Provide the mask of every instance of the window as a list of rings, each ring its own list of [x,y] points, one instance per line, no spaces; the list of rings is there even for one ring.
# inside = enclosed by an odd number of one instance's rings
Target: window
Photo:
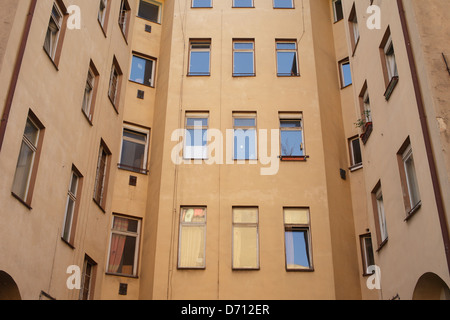
[[[94,190],[94,201],[104,210],[106,202],[106,194],[108,182],[108,174],[110,166],[110,159],[111,153],[102,139],[99,151],[97,166],[96,172],[96,176]]]
[[[110,246],[107,270],[108,273],[118,274],[130,276],[137,276],[137,263],[139,250],[140,228],[141,221],[137,219],[114,215],[111,232]]]
[[[403,191],[405,207],[407,213],[407,217],[416,211],[420,206],[421,202],[416,172],[414,160],[414,156],[412,150],[409,137],[405,142],[401,148],[398,153],[399,165]]]
[[[89,122],[92,122],[93,115],[96,95],[98,78],[99,74],[95,66],[91,60],[87,76],[85,88],[83,98],[82,106],[82,110],[86,117],[88,118]]]
[[[313,270],[311,247],[310,220],[308,208],[284,208],[285,243],[286,263],[286,269],[294,271]]]
[[[207,144],[208,140],[208,131],[209,113],[204,113],[186,112],[185,134],[186,132],[184,151],[184,159],[208,159],[208,148]]]
[[[383,61],[382,66],[383,64],[383,72],[385,81],[386,89],[385,93],[384,93],[386,100],[390,100],[389,99],[392,93],[398,82],[399,78],[396,60],[394,47],[390,30],[389,26],[383,38],[382,42],[380,46],[380,50]]]
[[[341,88],[344,88],[352,84],[352,79],[350,63],[349,58],[347,58],[345,59],[340,61],[339,64],[340,70]]]
[[[259,269],[259,247],[258,214],[258,208],[233,208],[233,269]]]
[[[44,132],[44,128],[35,115],[30,111],[27,119],[22,141],[21,147],[17,163],[12,190],[12,194],[26,205],[29,207],[31,204],[31,200],[36,178],[39,161],[40,152],[42,147]]]
[[[279,113],[280,123],[280,127],[281,159],[286,160],[303,158],[305,156],[304,147],[302,117],[302,113]]]
[[[252,40],[244,41],[246,40],[235,40],[233,43],[233,76],[255,76],[254,45],[254,41]]]
[[[253,0],[233,0],[233,7],[237,8],[239,7],[243,8],[247,8],[254,7]]]
[[[387,241],[388,237],[386,218],[384,205],[384,201],[380,181],[372,192],[372,200],[375,219],[376,230],[377,232],[378,245],[379,247],[383,246],[386,241]]]
[[[97,264],[90,258],[86,254],[83,265],[82,279],[79,300],[93,300],[94,296],[94,291],[96,275]]]
[[[44,44],[44,49],[48,55],[55,64],[57,66],[59,62],[59,58],[65,33],[65,27],[67,19],[64,17],[67,15],[67,11],[62,1],[55,1],[53,5]]]
[[[274,8],[294,8],[294,5],[293,0],[274,0]]]
[[[211,8],[212,6],[212,0],[192,0],[192,7],[195,8]]]
[[[385,55],[389,82],[390,81],[395,77],[398,76],[397,64],[396,63],[394,47],[393,45],[391,36],[390,36],[384,48],[384,51]]]
[[[362,167],[362,156],[360,142],[359,135],[349,139],[350,160],[351,166],[350,168],[352,171],[358,169]]]
[[[233,113],[234,135],[234,160],[257,160],[257,143],[256,120],[256,113],[242,113],[237,112]]]
[[[343,19],[343,12],[342,1],[340,0],[333,0],[332,5],[333,6],[334,22],[337,22]]]
[[[118,22],[121,30],[125,38],[126,39],[127,39],[130,20],[131,8],[127,0],[122,0],[121,3],[120,9],[119,18]]]
[[[373,273],[373,271],[368,267],[375,265],[374,255],[373,250],[371,234],[365,234],[360,236],[360,242],[362,258],[363,268],[363,275],[368,275]]]
[[[211,40],[191,40],[190,44],[190,48],[189,67],[188,75],[193,76],[210,76],[210,60]]]
[[[205,255],[206,247],[206,207],[181,207],[180,226],[179,245],[178,268],[182,269],[183,268],[202,269],[206,267]]]
[[[154,86],[155,64],[155,60],[149,58],[145,58],[141,56],[135,54],[132,58],[132,64],[131,68],[130,81],[131,81],[148,86],[152,87]]]
[[[359,41],[360,36],[358,22],[355,5],[354,3],[349,17],[349,25],[350,29],[351,41],[353,52],[356,50],[357,45]]]
[[[79,205],[79,200],[81,195],[82,177],[78,170],[74,166],[72,169],[68,192],[66,206],[64,222],[63,226],[62,239],[73,246],[74,237]]]
[[[277,76],[299,76],[299,72],[297,52],[297,45],[296,41],[276,41],[277,61]]]
[[[159,23],[161,22],[161,10],[162,4],[158,2],[150,0],[140,0],[140,2],[138,12],[138,16],[152,22]]]
[[[122,144],[121,155],[119,166],[119,168],[128,170],[144,174],[147,173],[147,158],[148,152],[149,134],[149,130],[130,126],[127,125],[123,130]]]
[[[106,30],[108,20],[108,16],[110,3],[111,0],[100,0],[98,15],[98,20],[103,30]]]
[[[115,57],[114,56],[113,63],[111,69],[110,80],[109,85],[108,96],[116,111],[118,110],[118,105],[120,93],[121,80],[122,72]]]

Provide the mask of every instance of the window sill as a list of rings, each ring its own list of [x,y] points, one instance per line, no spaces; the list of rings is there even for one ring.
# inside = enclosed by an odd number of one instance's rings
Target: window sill
[[[59,71],[58,65],[56,63],[49,53],[47,51],[44,46],[43,49],[45,53],[52,63],[56,70],[57,71]]]
[[[29,210],[33,210],[32,209],[31,205],[27,203],[17,195],[13,192],[11,192],[12,196],[15,198],[23,205]]]
[[[398,76],[394,76],[390,81],[384,94],[386,100],[387,102],[390,98],[399,80],[399,78]]]
[[[66,240],[62,237],[61,236],[61,240],[68,246],[72,249],[75,249],[75,246]]]
[[[188,72],[187,77],[209,77],[212,75],[209,73],[197,73],[193,72],[195,73],[189,73]]]
[[[292,78],[290,77],[296,78],[300,77],[300,74],[299,73],[293,74],[283,74],[277,73],[277,77],[282,78]]]
[[[237,73],[233,73],[232,77],[233,76],[235,78],[250,77],[256,77],[256,74],[255,73],[249,74],[243,74]]]
[[[373,130],[373,126],[372,122],[367,122],[365,125],[364,131],[363,132],[360,136],[361,139],[364,145],[366,144]]]
[[[384,248],[388,241],[388,238],[385,239],[385,240],[381,242],[378,246],[378,249],[375,251],[378,252],[383,248]]]
[[[306,162],[309,157],[310,156],[279,156],[280,160],[283,161],[302,161]]]
[[[130,275],[118,273],[109,272],[105,272],[105,275],[112,276],[122,277],[127,278],[136,279],[140,278],[136,275]]]
[[[421,207],[422,203],[420,200],[412,209],[407,212],[406,217],[404,220],[405,221],[407,221],[414,216],[416,212],[418,212]]]
[[[132,167],[122,164],[119,163],[118,165],[117,163],[118,169],[132,172],[141,174],[146,175],[149,173],[149,170],[141,168],[138,168]]]
[[[144,17],[142,17],[138,15],[135,17],[142,19],[146,21],[160,25],[161,25],[161,22],[154,21],[146,18]]]
[[[155,88],[155,86],[153,85],[148,85],[138,82],[131,80],[129,80],[129,82],[142,86],[149,88]]]
[[[363,168],[363,164],[362,163],[358,163],[358,164],[353,165],[349,167],[350,172],[353,172]]]
[[[109,95],[108,96],[109,100],[111,103],[116,113],[119,114],[119,112],[115,104]]]
[[[103,207],[97,200],[93,198],[94,203],[96,204],[103,213],[106,213],[105,207],[104,209]]]
[[[314,268],[296,269],[290,269],[286,268],[286,272],[313,272],[315,271]]]

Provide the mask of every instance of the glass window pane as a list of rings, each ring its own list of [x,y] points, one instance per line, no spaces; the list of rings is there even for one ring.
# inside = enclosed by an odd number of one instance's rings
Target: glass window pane
[[[278,51],[277,56],[278,75],[286,75],[288,76],[293,75],[297,75],[298,73],[297,60],[297,56],[296,52],[279,52]]]
[[[128,130],[125,129],[123,132],[123,136],[127,138],[130,138],[134,140],[140,141],[145,143],[147,139],[147,134]]]
[[[353,161],[354,162],[353,165],[354,165],[362,163],[362,159],[361,148],[360,144],[359,139],[355,139],[351,141],[352,145]]]
[[[195,51],[191,52],[189,74],[194,75],[209,75],[210,71],[210,52],[193,52]]]
[[[253,7],[253,0],[234,0],[234,2],[233,6],[236,7]]]
[[[37,142],[38,135],[39,133],[39,129],[32,123],[30,119],[28,119],[26,125],[24,133],[24,135],[33,146],[36,146]]]
[[[158,4],[149,2],[144,0],[141,0],[140,2],[138,16],[153,22],[159,23],[159,11],[160,7]]]
[[[199,226],[191,225],[183,225],[181,228],[180,242],[179,255],[179,267],[184,268],[199,268],[205,266],[205,228],[203,225]],[[196,219],[193,215],[191,219]]]
[[[244,226],[233,226],[233,268],[258,268],[258,232],[256,226],[252,227]]]
[[[202,127],[208,126],[208,118],[187,118],[187,126]]]
[[[108,272],[130,275],[134,275],[134,270],[136,249],[137,241],[136,237],[132,236],[128,236],[116,234],[112,234],[111,240],[110,257],[109,256]]]
[[[237,50],[253,50],[254,46],[255,45],[251,42],[235,42],[234,45],[234,49]]]
[[[192,7],[198,8],[205,7],[211,7],[212,5],[212,0],[193,0]]]
[[[288,43],[278,42],[277,45],[277,49],[280,50],[295,50],[296,48],[296,43]]]
[[[274,0],[274,8],[293,8],[293,0]]]
[[[144,144],[136,143],[124,140],[122,146],[121,164],[130,168],[140,169],[144,168],[144,164],[146,145]]]
[[[76,196],[78,183],[78,176],[74,173],[72,173],[71,185],[70,186],[69,191],[73,194],[71,195]]]
[[[238,129],[234,131],[234,154],[236,160],[256,160],[256,129],[241,130],[243,129]]]
[[[311,268],[309,247],[308,234],[308,230],[296,230],[294,231],[286,231],[285,234],[286,260],[287,268],[297,270],[307,269]]]
[[[235,118],[234,121],[234,126],[237,127],[255,127],[256,125],[256,119],[254,118]]]
[[[63,234],[62,236],[64,240],[69,241],[70,239],[70,233],[72,224],[73,214],[75,203],[70,196],[68,196],[66,214],[65,218]]]
[[[182,222],[191,223],[205,223],[206,221],[206,211],[202,208],[183,208],[182,211],[182,215],[181,220]]]
[[[375,265],[372,243],[371,237],[370,236],[364,238],[364,244],[363,242],[364,248],[366,268],[366,273],[370,273],[368,271],[368,267]]]
[[[256,208],[234,208],[233,211],[233,222],[236,223],[258,223],[258,209]]]
[[[151,86],[152,82],[153,70],[153,61],[142,58],[133,55],[131,69],[130,80],[144,85]]]
[[[309,210],[306,208],[285,208],[284,210],[284,214],[285,224],[289,224],[291,225],[295,224],[302,225],[308,225],[309,223]]]
[[[17,163],[12,192],[16,195],[23,200],[25,200],[26,195],[28,187],[29,178],[32,164],[34,156],[34,152],[30,148],[25,142],[23,142],[21,148],[18,161]]]
[[[138,224],[139,224],[138,220],[130,219],[119,217],[114,217],[113,228],[113,229],[117,231],[138,233]]]
[[[342,84],[344,87],[349,85],[352,84],[352,79],[351,72],[350,63],[346,62],[348,63],[344,63],[341,65],[342,71],[342,78],[343,84]]]
[[[284,130],[281,130],[281,148],[282,156],[304,156],[303,143],[303,135],[302,131],[298,130],[293,131],[293,130],[288,131]]]
[[[233,73],[236,75],[253,75],[254,73],[254,69],[253,52],[235,52],[234,57],[234,69]]]
[[[301,128],[301,120],[282,120],[280,123],[281,128]]]
[[[411,207],[414,207],[420,200],[420,196],[418,190],[417,178],[416,177],[413,155],[411,154],[405,161],[405,167],[407,179],[409,193],[410,197]]]

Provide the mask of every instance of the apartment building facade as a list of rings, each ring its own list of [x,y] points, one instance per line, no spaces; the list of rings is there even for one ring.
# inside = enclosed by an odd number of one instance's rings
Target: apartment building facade
[[[447,3],[437,0],[430,7],[417,1],[387,3],[346,1],[254,0],[160,0],[38,1],[7,1],[10,14],[1,17],[7,27],[0,33],[0,74],[3,112],[0,156],[1,182],[1,298],[44,299],[180,300],[337,299],[448,298],[449,275],[446,256],[449,165],[447,152],[448,75],[442,64],[446,51],[439,24],[431,27],[425,21],[441,18]],[[417,112],[419,89],[422,96],[429,138],[421,128],[424,124]],[[421,71],[417,87],[411,62]],[[379,21],[375,11],[366,11],[373,4],[382,11]],[[365,26],[370,18],[376,28]],[[410,31],[405,37],[405,20]]]

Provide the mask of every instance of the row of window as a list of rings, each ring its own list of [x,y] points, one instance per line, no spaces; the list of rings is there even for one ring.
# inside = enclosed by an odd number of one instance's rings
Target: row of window
[[[421,207],[421,201],[415,167],[414,158],[409,137],[399,150],[397,154],[401,183],[402,184],[403,198],[407,220]],[[385,244],[388,239],[388,232],[386,215],[381,182],[380,180],[372,191],[372,201],[375,219],[375,223],[378,241],[378,246],[381,247]]]
[[[199,207],[182,207],[180,214],[178,250],[178,269],[206,269],[206,249],[207,207],[197,206]],[[107,266],[107,273],[133,276],[137,276],[137,261],[138,261],[141,224],[141,220],[120,215],[114,215],[113,220]],[[259,255],[259,207],[233,207],[232,212],[232,269],[252,270],[260,268]],[[313,270],[311,243],[310,220],[309,208],[283,208],[284,224],[286,270]]]
[[[286,8],[284,9],[294,8],[294,0],[273,0],[273,8]],[[192,8],[212,8],[213,6],[213,0],[192,0],[191,4]],[[232,3],[233,7],[238,8],[254,8],[254,0],[232,0]]]
[[[233,39],[233,76],[237,77],[242,76],[255,76],[255,43],[254,39]],[[193,76],[210,76],[211,48],[211,39],[190,39],[189,66],[188,75]],[[299,72],[297,46],[297,40],[277,40],[275,45],[277,58],[277,76],[299,76]]]

